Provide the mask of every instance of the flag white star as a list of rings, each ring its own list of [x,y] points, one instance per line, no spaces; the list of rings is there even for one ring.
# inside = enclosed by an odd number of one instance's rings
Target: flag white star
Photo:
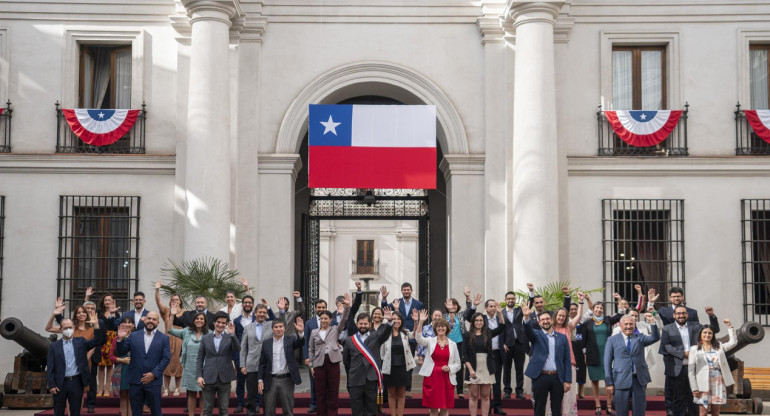
[[[103,118],[104,118],[104,113],[102,112],[101,111],[98,115],[100,119]]]
[[[640,117],[642,120],[646,120],[646,114],[643,113],[643,115],[642,113]]]
[[[335,135],[337,135],[336,131],[336,127],[340,125],[342,123],[334,122],[332,117],[330,114],[328,121],[326,122],[320,122],[325,128],[323,135],[324,133],[324,135],[329,132],[331,132]]]

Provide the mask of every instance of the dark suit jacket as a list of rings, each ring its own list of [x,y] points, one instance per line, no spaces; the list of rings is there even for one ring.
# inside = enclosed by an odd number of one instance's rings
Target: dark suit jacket
[[[549,354],[549,344],[548,337],[539,326],[529,325],[525,323],[525,332],[531,344],[532,354],[524,374],[533,379],[540,376]],[[570,340],[562,334],[554,331],[556,338],[555,351],[556,353],[555,362],[559,380],[563,383],[567,382],[572,384],[570,345]]]
[[[236,379],[236,371],[233,364],[233,358],[240,350],[240,344],[236,338],[223,330],[219,351],[216,350],[214,340],[214,332],[208,333],[202,337],[197,358],[196,377],[204,377],[204,384],[223,383],[228,383]]]
[[[303,352],[303,359],[309,359],[309,341],[311,337],[311,332],[319,327],[318,324],[317,316],[314,316],[306,321],[304,327],[304,334],[302,350]],[[333,319],[329,325],[333,326],[337,325],[337,320]]]
[[[667,325],[675,322],[673,314],[673,306],[665,306],[658,309],[658,314],[659,314],[664,325]],[[694,309],[687,307],[688,317],[688,321],[693,322],[699,323],[698,312]],[[720,331],[715,330],[715,334]]]
[[[63,340],[61,339],[51,344],[48,350],[46,374],[47,376],[48,389],[56,387],[62,390],[63,386],[66,368],[66,362],[63,347]],[[72,339],[75,358],[80,377],[84,386],[88,386],[90,379],[90,372],[88,364],[87,352],[93,348],[104,343],[104,331],[100,329],[95,331],[94,338],[90,340],[86,340],[80,336]]]
[[[120,325],[121,321],[126,317],[129,317],[133,321],[135,320],[136,310],[130,310],[122,315],[115,318],[113,322],[116,328]],[[140,320],[138,324],[135,329],[135,331],[142,330],[144,329],[144,322]],[[141,316],[143,317],[147,315],[149,311],[145,308],[143,311]]]
[[[398,312],[401,313],[404,318],[404,327],[409,331],[413,331],[414,327],[414,322],[411,316],[411,310],[415,309],[420,310],[424,309],[424,304],[412,296],[411,307],[407,312],[405,303],[403,298],[399,298],[399,307]],[[385,300],[381,300],[381,307],[387,306],[392,309],[393,305],[392,303],[388,304]],[[417,342],[413,339],[410,339],[410,343]]]
[[[242,322],[243,318],[243,314],[234,319],[233,322],[235,329],[235,335],[240,342],[242,339],[245,326]],[[268,316],[265,321],[271,321],[276,319],[275,315],[269,307],[268,310]],[[251,322],[255,322],[254,316],[254,312],[251,313],[252,318]],[[286,325],[286,329],[288,330],[290,326]],[[282,312],[280,316],[284,315]]]
[[[93,365],[98,365],[102,357],[99,351],[102,347],[106,341],[106,334],[102,339],[101,343],[95,344],[93,348],[96,348],[97,351],[91,356],[91,361]],[[98,318],[100,330],[105,332],[110,330],[114,331],[115,326],[113,320],[107,320],[107,323],[104,319]],[[56,314],[55,317],[55,321],[60,325],[63,318],[63,314]],[[115,319],[119,319],[120,315],[118,314],[118,318]],[[94,336],[96,339],[96,332]]]
[[[186,311],[182,313],[181,317],[174,316],[173,325],[179,326],[185,328],[189,327],[193,325],[193,318],[198,313],[194,310]],[[210,311],[206,310],[206,320],[208,327],[210,331],[214,331],[214,320],[215,314]]]
[[[534,297],[529,297],[529,307],[531,311],[530,320],[530,324],[537,323],[538,321],[538,316],[537,312],[534,308]],[[565,296],[563,300],[563,307],[569,311],[573,299],[569,296]]]
[[[273,352],[274,336],[263,341],[258,373],[259,379],[263,381],[265,392],[269,390],[272,379],[273,359]],[[282,339],[284,346],[285,357],[291,378],[295,385],[301,384],[301,379],[297,362],[293,354],[294,349],[299,349],[305,344],[302,338],[284,336]]]
[[[513,320],[511,321],[508,316],[507,308],[503,309],[502,313],[505,324],[505,329],[501,337],[501,343],[512,349],[517,344],[524,348],[525,354],[529,349],[529,342],[526,336],[523,326],[523,315],[520,307],[515,307],[513,310]]]
[[[685,351],[682,338],[677,327],[677,323],[665,325],[661,333],[661,341],[659,349],[659,353],[663,355],[665,368],[663,373],[667,376],[675,377],[679,375],[682,370],[684,355]],[[702,327],[700,323],[688,321],[687,323],[690,346],[696,345],[699,333]],[[714,327],[714,333],[718,332],[718,319],[715,315],[709,317],[711,326]]]
[[[144,374],[151,371],[156,378],[147,385],[162,385],[163,377],[163,372],[170,362],[171,354],[169,336],[156,329],[149,351],[145,352],[144,337],[145,330],[131,332],[130,336],[122,341],[117,343],[116,354],[121,356],[131,352],[131,358],[127,373],[129,384],[142,384],[141,379]]]
[[[596,325],[594,325],[593,317],[582,322],[581,326],[586,352],[586,365],[591,366],[602,365],[600,358],[599,348],[594,330]],[[615,323],[619,322],[623,315],[624,314],[618,313],[612,316],[605,316],[603,325],[608,325],[608,336],[612,335],[612,328]]]
[[[348,387],[354,387],[363,386],[370,382],[376,382],[378,378],[375,370],[361,353],[355,346],[351,340],[352,336],[345,339],[343,350],[343,362],[347,372],[348,380]],[[383,324],[375,331],[370,333],[364,343],[372,354],[377,362],[381,361],[380,354],[380,349],[382,344],[390,339],[392,332],[392,326],[388,324]],[[353,319],[351,314],[347,322],[349,322]],[[359,331],[351,332],[349,326],[349,333],[354,334]]]

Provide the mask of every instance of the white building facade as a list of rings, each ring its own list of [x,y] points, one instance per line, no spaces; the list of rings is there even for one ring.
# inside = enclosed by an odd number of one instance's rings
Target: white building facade
[[[329,300],[352,286],[347,266],[354,257],[356,240],[377,240],[395,254],[387,281],[392,294],[404,280],[415,284],[418,296],[438,308],[447,296],[461,299],[464,286],[500,300],[505,291],[562,280],[584,288],[603,288],[606,300],[616,291],[633,298],[633,283],[660,289],[683,285],[689,307],[714,306],[718,315],[739,322],[749,319],[770,327],[770,215],[770,145],[751,134],[740,109],[767,109],[770,4],[763,0],[638,2],[626,0],[547,0],[536,2],[505,0],[299,0],[56,1],[7,1],[0,3],[0,100],[12,103],[0,118],[0,274],[2,281],[1,317],[15,316],[41,333],[57,295],[76,300],[88,285],[126,299],[137,289],[148,293],[150,310],[153,285],[166,261],[213,257],[227,261],[248,278],[258,297],[273,299],[308,286]],[[400,218],[386,218],[401,234],[362,230],[363,225],[337,218],[321,220],[316,282],[308,282],[305,221],[309,218],[306,162],[308,105],[367,100],[437,106],[438,190],[430,192],[430,246],[421,245],[419,226]],[[55,102],[62,108],[145,108],[129,137],[106,150],[82,145],[57,114]],[[632,148],[614,137],[597,106],[605,110],[688,110],[667,141],[653,148]],[[751,367],[766,366],[761,346],[749,346],[739,356]],[[3,340],[0,369],[10,371],[17,348]],[[423,249],[431,260],[419,261]],[[655,381],[662,385],[662,366]]]

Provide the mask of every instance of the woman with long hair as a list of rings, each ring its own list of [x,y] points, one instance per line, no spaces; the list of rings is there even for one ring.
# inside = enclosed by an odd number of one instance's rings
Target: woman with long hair
[[[113,363],[110,359],[110,353],[113,342],[116,336],[115,320],[120,317],[114,298],[111,293],[105,293],[97,304],[97,309],[103,320],[106,339],[105,343],[101,349],[101,360],[98,365],[97,383],[99,387],[97,392],[97,396],[111,396],[113,393],[118,396],[118,391],[111,391],[112,383]]]
[[[193,325],[185,329],[179,329],[171,326],[168,330],[168,334],[181,339],[181,361],[183,368],[181,386],[185,388],[187,392],[187,411],[189,416],[194,416],[198,398],[198,393],[201,389],[197,382],[196,369],[197,371],[197,359],[201,341],[203,337],[208,331],[205,312],[197,312],[193,318]]]
[[[338,404],[340,377],[340,363],[342,359],[342,348],[338,342],[341,325],[331,325],[333,317],[332,312],[324,311],[319,314],[320,327],[312,330],[308,343],[309,349],[309,364],[315,384],[315,392],[317,400],[317,416],[336,416],[338,411]],[[343,315],[343,322],[347,322],[347,316]]]
[[[426,349],[423,364],[420,370],[420,375],[424,376],[422,406],[430,409],[431,416],[448,416],[448,409],[454,408],[454,390],[456,383],[455,376],[462,366],[459,352],[455,343],[448,338],[449,324],[440,314],[433,322],[432,326],[436,336],[427,338],[423,337],[420,329],[427,317],[427,311],[423,310],[419,312],[419,319],[415,319],[415,335],[417,343]]]
[[[564,334],[568,339],[572,339],[576,327],[580,321],[582,313],[584,301],[584,293],[578,292],[579,303],[578,304],[577,314],[570,320],[568,310],[562,307],[557,309],[554,315],[555,319],[554,331]],[[567,392],[565,392],[562,401],[562,416],[577,416],[577,388],[572,388]],[[576,380],[576,366],[575,353],[572,348],[572,342],[569,343],[570,350],[572,373],[572,380]],[[582,355],[582,350],[577,352]],[[569,293],[568,288],[566,293]]]
[[[463,340],[463,347],[462,360],[466,367],[466,382],[470,393],[469,404],[470,416],[476,416],[479,399],[481,403],[481,416],[489,415],[491,389],[495,381],[495,359],[490,355],[494,353],[492,347],[492,338],[502,333],[505,328],[505,323],[498,314],[498,326],[493,330],[489,330],[484,314],[477,312],[470,317],[471,328]]]
[[[114,365],[113,374],[111,379],[113,392],[119,392],[120,402],[120,416],[127,416],[131,414],[131,409],[129,393],[130,386],[127,373],[130,362],[130,353],[120,356],[116,356],[116,347],[117,343],[113,343],[110,352],[110,359]],[[132,333],[134,330],[134,320],[130,317],[124,317],[119,323],[129,325]]]
[[[465,314],[465,310],[462,311],[458,300],[454,298],[448,298],[445,303],[444,308],[445,309],[444,318],[448,323],[450,329],[448,334],[448,338],[457,345],[458,351],[462,352],[463,338],[466,331],[464,318]],[[460,399],[463,399],[464,367],[462,364],[455,377],[456,381],[456,391]],[[470,289],[465,287],[466,303],[470,301]]]
[[[177,337],[170,337],[171,361],[164,371],[164,387],[163,396],[168,397],[171,381],[173,377],[175,381],[175,389],[172,396],[180,396],[180,390],[181,380],[183,373],[183,367],[181,361],[182,340]],[[159,311],[160,315],[164,322],[167,334],[170,334],[169,328],[183,329],[181,327],[173,325],[174,317],[181,318],[183,312],[181,298],[178,294],[172,294],[169,300],[169,305],[167,306],[161,301],[160,290],[162,283],[159,279],[155,285],[155,298]]]
[[[729,319],[723,319],[728,327],[729,338],[728,342],[722,344],[716,339],[713,327],[706,325],[702,326],[698,336],[697,344],[692,346],[689,352],[689,360],[688,373],[690,384],[694,399],[698,406],[700,416],[708,416],[710,406],[711,416],[719,416],[721,405],[726,403],[727,398],[726,389],[734,383],[726,357],[726,353],[737,345],[737,339],[735,330],[732,326]]]
[[[388,391],[388,403],[391,416],[403,416],[405,404],[406,388],[410,383],[410,372],[416,365],[409,346],[409,339],[414,337],[404,326],[404,317],[397,311],[399,302],[397,298],[393,303],[392,323],[393,321],[391,340],[383,343],[381,347],[382,371],[385,385]]]
[[[383,322],[384,316],[384,310],[380,307],[376,307],[371,310],[370,314],[371,320],[371,324],[370,331],[375,332]]]
[[[595,415],[601,415],[601,404],[599,398],[599,382],[605,380],[604,357],[605,348],[608,337],[611,335],[613,325],[618,322],[623,315],[623,312],[610,317],[604,315],[604,303],[600,301],[593,304],[592,316],[582,323],[586,353],[586,363],[590,380],[592,384],[592,392],[595,404]],[[612,409],[612,403],[613,397],[612,393],[607,392],[607,401],[606,414],[614,416]]]

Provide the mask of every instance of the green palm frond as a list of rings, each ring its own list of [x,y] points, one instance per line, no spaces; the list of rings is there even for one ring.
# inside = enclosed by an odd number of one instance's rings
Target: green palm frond
[[[535,293],[543,297],[546,304],[545,307],[546,310],[555,310],[563,305],[564,295],[561,288],[565,286],[570,287],[570,296],[577,299],[577,291],[579,290],[585,293],[601,292],[603,288],[589,289],[573,288],[570,281],[555,281],[542,286],[535,286]],[[518,303],[529,302],[529,292],[518,290],[515,291]]]
[[[167,298],[176,293],[182,298],[182,305],[186,310],[194,307],[194,296],[201,295],[206,297],[210,310],[224,303],[227,291],[233,290],[238,298],[246,294],[245,288],[237,278],[240,273],[236,270],[230,268],[229,264],[214,258],[202,258],[183,262],[179,264],[170,259],[161,271],[164,276],[169,280],[167,284],[161,286],[161,290]]]

